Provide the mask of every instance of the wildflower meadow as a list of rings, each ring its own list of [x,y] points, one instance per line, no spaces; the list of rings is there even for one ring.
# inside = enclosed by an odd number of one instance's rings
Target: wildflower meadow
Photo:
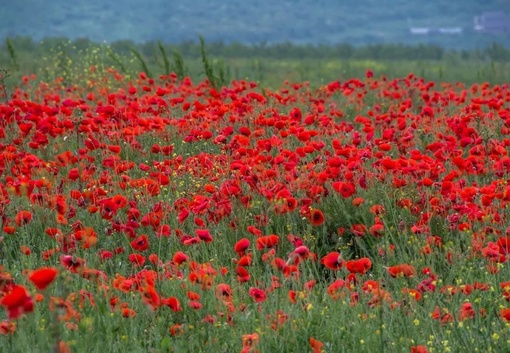
[[[28,72],[9,92],[2,83],[0,103],[0,352],[261,352],[411,352],[510,352],[510,85],[481,82],[474,84],[430,82],[413,74],[394,79],[369,70],[361,77],[312,85],[308,82],[282,82],[278,88],[268,88],[248,79],[217,83],[208,78],[195,80],[172,73],[156,76],[145,72],[130,76],[113,67],[99,68],[91,64],[72,80],[59,75],[48,81]]]

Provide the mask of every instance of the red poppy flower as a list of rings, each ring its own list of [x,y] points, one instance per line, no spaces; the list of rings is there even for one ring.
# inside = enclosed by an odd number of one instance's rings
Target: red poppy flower
[[[190,212],[186,209],[182,209],[179,213],[177,219],[178,217],[178,221],[181,225],[188,217]]]
[[[129,260],[133,265],[134,266],[143,266],[144,262],[145,264],[146,259],[143,255],[135,253],[131,254],[130,254],[128,258]]]
[[[46,267],[44,268],[40,268],[36,270],[32,271],[28,278],[38,289],[43,290],[54,281],[58,273],[58,271],[54,268]]]
[[[250,245],[250,241],[246,238],[243,238],[236,242],[236,243],[234,246],[234,250],[238,255],[240,257],[244,255],[245,255],[246,250],[248,249]]]
[[[111,251],[105,250],[100,250],[99,253],[99,258],[103,261],[110,259],[113,257],[113,253]]]
[[[11,309],[20,306],[22,306],[25,299],[28,295],[26,289],[22,286],[17,285],[13,285],[8,293],[0,299],[0,304],[8,309]]]
[[[14,321],[6,320],[0,322],[0,335],[6,335],[15,332],[16,328],[16,325]]]
[[[56,222],[59,224],[66,225],[68,224],[68,220],[64,214],[57,214],[56,217]]]
[[[157,231],[156,234],[157,237],[162,237],[160,236],[169,237],[171,234],[171,229],[169,225],[165,224],[164,224],[160,226]]]
[[[238,266],[245,267],[251,266],[252,262],[252,254],[250,253],[248,254],[243,256],[236,262]]]
[[[309,341],[313,353],[321,353],[322,351],[323,343],[320,341],[310,336]]]
[[[216,296],[217,298],[228,302],[232,301],[232,297],[233,293],[231,288],[228,284],[222,283],[221,283],[216,286]]]
[[[177,323],[170,326],[169,331],[169,332],[172,336],[176,336],[180,335],[184,333],[183,325]]]
[[[298,204],[297,200],[296,199],[292,197],[289,197],[285,199],[284,213],[291,212],[297,208]]]
[[[501,254],[507,255],[510,254],[510,236],[505,236],[507,237],[500,237],[496,243],[498,246]]]
[[[193,237],[189,235],[185,235],[180,238],[180,242],[184,244],[185,245],[191,245],[198,244],[202,241],[201,240],[197,235],[197,237]]]
[[[308,216],[308,219],[312,226],[319,226],[323,224],[325,220],[325,219],[324,215],[322,211],[318,209],[311,209]]]
[[[381,237],[383,236],[384,228],[384,224],[378,222],[371,226],[369,229],[370,234],[375,237]]]
[[[131,244],[132,248],[137,251],[143,251],[148,249],[149,245],[149,243],[147,235],[143,234],[144,235],[141,235],[137,238],[132,241]]]
[[[320,260],[321,264],[332,270],[338,270],[342,268],[343,264],[342,255],[338,252],[330,252]]]
[[[297,265],[285,265],[284,267],[283,265],[282,271],[283,275],[288,278],[292,275],[296,278],[299,277],[300,274],[299,269]]]
[[[392,301],[392,299],[389,292],[379,288],[380,289],[377,289],[372,292],[373,296],[372,297],[366,304],[370,307],[375,307],[380,305],[383,301],[390,302]]]
[[[422,296],[420,292],[418,290],[410,288],[403,288],[402,291],[403,294],[407,294],[415,300],[418,301],[422,298]]]
[[[347,282],[341,279],[338,279],[329,285],[327,291],[329,296],[334,300],[340,299],[346,295],[346,291],[343,289],[346,288]]]
[[[413,276],[416,274],[416,270],[413,266],[406,264],[402,264],[393,266],[387,268],[387,270],[392,277],[402,276],[409,277]]]
[[[354,183],[350,182],[333,182],[332,185],[333,189],[339,193],[340,193],[343,198],[348,198],[350,197],[356,193],[356,187]]]
[[[295,107],[290,110],[289,115],[291,119],[297,121],[301,121],[302,117],[302,113],[300,109],[296,107]]]
[[[476,313],[471,303],[467,302],[462,304],[460,310],[459,308],[458,317],[459,321],[461,321],[475,317]]]
[[[372,213],[377,216],[378,216],[382,215],[386,213],[386,210],[383,205],[382,205],[377,204],[370,207],[370,213]]]
[[[246,282],[250,280],[250,275],[248,271],[245,267],[237,266],[235,271],[237,276],[237,278],[240,283]]]
[[[409,349],[411,349],[411,353],[428,353],[428,351],[426,347],[422,345],[416,345],[418,346],[413,346]]]
[[[24,313],[32,312],[34,308],[33,300],[30,296],[25,287],[17,285],[13,285],[8,293],[0,299],[0,305],[4,306],[8,310],[8,319],[16,319]]]
[[[510,322],[510,308],[504,308],[500,310],[500,315],[504,321],[505,320],[506,322]]]
[[[119,208],[116,203],[111,199],[113,198],[107,198],[109,199],[105,199],[100,202],[100,212],[103,219],[109,220],[113,218],[117,213],[119,209]]]
[[[178,251],[174,254],[173,259],[173,263],[178,266],[185,262],[189,260],[189,256],[187,256],[184,252],[180,251]]]
[[[257,250],[262,250],[266,248],[271,248],[276,246],[280,238],[276,235],[272,234],[270,235],[258,237],[256,241],[256,246]]]
[[[121,150],[121,146],[117,145],[108,145],[107,147],[111,152],[115,154],[119,154]]]
[[[4,233],[9,234],[14,234],[16,232],[16,228],[12,226],[6,225],[4,225],[3,229]]]
[[[361,258],[357,260],[350,260],[345,263],[347,270],[352,273],[357,273],[364,274],[371,268],[372,264],[371,260],[368,258]]]
[[[154,310],[156,310],[162,303],[162,299],[161,301],[160,296],[152,285],[148,285],[139,289],[142,294],[142,298],[144,303]]]
[[[293,304],[295,304],[297,302],[296,295],[297,297],[297,292],[293,290],[289,290],[288,295],[289,301]]]
[[[445,310],[441,310],[437,305],[434,310],[430,315],[431,318],[435,320],[439,320],[443,325],[454,321],[454,318],[452,314],[447,312],[445,314]]]
[[[259,341],[259,337],[258,333],[254,333],[252,334],[248,334],[242,335],[242,342],[243,350],[240,352],[257,352],[256,347],[258,345]]]
[[[136,315],[136,311],[130,308],[122,308],[122,316],[125,318],[134,318]]]
[[[205,221],[202,219],[198,217],[195,217],[194,220],[195,225],[199,226],[200,227],[204,226],[205,225]]]
[[[263,302],[266,300],[266,293],[264,290],[257,288],[252,287],[252,288],[249,289],[249,293],[250,297],[252,297],[253,300],[258,303]]]
[[[111,201],[115,204],[118,209],[121,208],[123,208],[128,205],[128,199],[123,195],[119,195],[121,194],[112,196]]]
[[[161,299],[161,304],[168,306],[171,309],[175,312],[183,311],[180,303],[178,299],[174,297],[167,297],[169,298],[164,299],[166,298]]]
[[[195,310],[198,310],[202,308],[203,307],[202,303],[201,303],[198,301],[189,301],[188,304],[189,307]]]
[[[248,232],[257,237],[263,236],[262,235],[262,231],[254,226],[248,226],[247,229]]]
[[[367,227],[363,224],[355,224],[351,225],[350,229],[353,234],[357,236],[363,236],[365,235],[367,231]]]
[[[24,210],[18,212],[15,218],[15,222],[18,227],[28,224],[32,219],[32,213],[28,211]]]
[[[503,296],[507,302],[510,302],[510,281],[506,281],[499,284],[500,287],[503,291]]]
[[[370,293],[380,288],[380,283],[374,280],[368,280],[364,282],[362,286],[362,290],[365,292]]]
[[[150,254],[148,258],[150,262],[159,267],[163,266],[163,262],[160,259],[158,255],[153,253],[154,254]]]
[[[84,259],[75,257],[71,255],[63,255],[60,257],[60,261],[61,265],[68,269],[70,272],[75,273],[79,272],[79,271],[84,269],[86,264],[86,260]]]
[[[352,202],[353,206],[358,207],[364,203],[366,201],[361,197],[357,197],[353,199],[352,198]]]
[[[289,257],[289,261],[294,260],[294,264],[296,265],[300,263],[303,260],[314,257],[315,254],[312,254],[309,249],[309,248],[303,245],[297,247],[290,253]]]
[[[307,290],[312,290],[315,286],[317,282],[315,279],[314,280],[310,280],[305,283],[304,288]]]
[[[207,243],[209,243],[213,241],[213,238],[208,229],[197,229],[195,232],[198,237],[202,240]]]

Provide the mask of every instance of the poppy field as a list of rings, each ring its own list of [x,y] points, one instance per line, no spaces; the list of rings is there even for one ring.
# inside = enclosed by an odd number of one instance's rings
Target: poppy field
[[[277,89],[262,88],[255,82],[238,80],[217,89],[206,80],[196,82],[173,74],[152,78],[143,73],[131,78],[111,68],[100,72],[93,65],[78,82],[38,80],[36,76],[25,76],[11,93],[0,98],[0,351],[9,352],[119,352],[461,352],[508,352],[510,348],[510,155],[510,85],[427,82],[413,74],[392,80],[367,71],[365,77],[331,82],[314,88],[308,82],[285,82]]]

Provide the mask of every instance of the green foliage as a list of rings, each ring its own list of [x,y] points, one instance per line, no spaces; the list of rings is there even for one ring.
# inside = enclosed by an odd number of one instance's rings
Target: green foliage
[[[212,86],[217,89],[221,86],[222,82],[221,81],[221,77],[216,75],[214,71],[213,65],[209,59],[207,55],[205,43],[203,36],[200,36],[200,50],[202,62],[206,76]]]
[[[6,69],[4,68],[0,68],[0,94],[6,104],[9,100],[9,95],[7,91],[6,83],[6,79],[10,76],[10,72]]]
[[[110,46],[109,46],[106,48],[108,56],[117,64],[122,73],[127,73],[127,70],[125,66],[118,55],[114,53],[114,52]]]
[[[170,62],[167,55],[165,50],[161,41],[158,40],[158,47],[161,53],[163,59],[164,65],[164,73],[168,76],[171,72],[170,66]]]
[[[6,44],[7,48],[11,61],[12,66],[14,70],[19,70],[20,67],[19,64],[17,55],[13,45],[10,39],[8,37],[6,40]]]
[[[148,77],[153,77],[153,76],[148,66],[141,53],[137,50],[133,48],[131,50],[132,54],[136,57],[139,62],[140,63],[142,72],[146,73]]]
[[[181,80],[188,75],[188,70],[184,64],[184,60],[181,54],[180,54],[178,50],[173,50],[173,69],[179,79]]]

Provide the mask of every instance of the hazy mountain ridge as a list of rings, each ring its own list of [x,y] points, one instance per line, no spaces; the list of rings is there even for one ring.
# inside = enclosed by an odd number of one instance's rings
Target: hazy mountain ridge
[[[248,2],[236,0],[224,0],[220,2],[212,2],[205,0],[194,0],[187,3],[170,0],[150,0],[146,1],[122,0],[107,2],[100,0],[77,1],[57,0],[42,2],[38,0],[21,0],[3,4],[0,8],[0,37],[29,36],[38,41],[46,37],[68,37],[72,39],[86,37],[92,40],[109,42],[126,39],[141,42],[160,39],[164,41],[176,43],[188,40],[195,40],[200,33],[210,42],[280,43],[288,41],[298,43],[318,43],[329,44],[345,42],[354,44],[395,43],[415,44],[422,41],[447,46],[476,47],[494,41],[507,44],[509,35],[482,35],[473,33],[473,18],[485,11],[502,11],[510,16],[510,2],[503,0],[465,1],[467,2],[436,0],[428,1],[418,0],[366,1],[310,0],[255,0]],[[410,27],[457,27],[463,29],[463,35],[413,35],[409,33]]]

